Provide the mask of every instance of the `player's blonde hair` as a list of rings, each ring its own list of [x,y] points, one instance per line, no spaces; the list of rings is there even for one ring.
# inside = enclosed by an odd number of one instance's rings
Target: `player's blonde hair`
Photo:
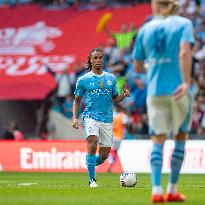
[[[172,15],[177,13],[179,7],[179,3],[178,0],[154,0],[156,4],[157,4],[161,7],[163,8],[160,12],[161,15],[166,16]]]

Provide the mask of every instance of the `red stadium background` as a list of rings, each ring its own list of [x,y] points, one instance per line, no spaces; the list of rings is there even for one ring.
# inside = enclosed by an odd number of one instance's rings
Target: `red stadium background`
[[[126,23],[135,22],[138,26],[142,24],[146,16],[150,14],[150,7],[145,4],[134,6],[133,7],[102,10],[96,11],[75,11],[74,9],[60,10],[46,10],[39,6],[35,5],[19,6],[14,9],[6,8],[0,8],[0,77],[0,100],[18,100],[42,99],[55,87],[55,83],[50,75],[46,71],[45,64],[50,65],[57,72],[67,65],[70,69],[72,73],[72,65],[76,60],[86,61],[89,51],[94,47],[98,46],[109,37],[104,32],[96,33],[95,28],[101,16],[107,12],[111,12],[113,16],[109,23],[109,27],[113,30],[119,31],[121,24]]]

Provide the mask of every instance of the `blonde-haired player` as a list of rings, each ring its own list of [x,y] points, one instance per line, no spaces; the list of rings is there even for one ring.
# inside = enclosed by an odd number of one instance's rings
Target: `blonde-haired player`
[[[167,201],[177,201],[181,202],[185,200],[185,196],[177,191],[177,184],[184,157],[184,149],[191,118],[191,100],[188,91],[191,73],[191,44],[194,43],[193,30],[192,24],[189,19],[175,15],[178,8],[178,0],[152,0],[152,11],[154,16],[153,20],[143,25],[138,34],[135,46],[134,53],[136,68],[139,71],[143,69],[144,60],[146,60],[147,64],[148,92],[147,103],[150,134],[152,136],[153,146],[150,159],[152,183],[152,201],[156,203]],[[170,164],[171,170],[169,181],[167,188],[167,193],[165,197],[163,195],[163,190],[161,184],[162,155],[164,143],[167,135],[171,130],[175,138],[175,145]]]

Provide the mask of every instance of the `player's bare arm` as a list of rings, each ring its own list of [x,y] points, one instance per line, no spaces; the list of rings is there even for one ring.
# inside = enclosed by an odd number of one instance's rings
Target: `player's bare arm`
[[[182,43],[180,46],[180,50],[179,55],[180,65],[184,79],[184,83],[180,85],[174,93],[174,96],[176,100],[178,100],[186,94],[189,86],[190,85],[191,77],[192,58],[191,55],[191,47],[190,43]]]
[[[114,97],[113,96],[113,101],[114,103],[118,103],[122,101],[125,97],[130,97],[130,91],[126,89],[124,89],[123,93]]]
[[[75,96],[75,97],[73,105],[73,127],[76,129],[78,129],[79,126],[78,122],[77,115],[80,105],[82,98],[81,96]]]

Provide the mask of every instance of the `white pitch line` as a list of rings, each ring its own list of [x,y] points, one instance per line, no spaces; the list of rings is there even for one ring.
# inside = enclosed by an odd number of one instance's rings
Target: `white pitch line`
[[[22,186],[29,186],[39,184],[37,183],[20,183],[17,185]]]

